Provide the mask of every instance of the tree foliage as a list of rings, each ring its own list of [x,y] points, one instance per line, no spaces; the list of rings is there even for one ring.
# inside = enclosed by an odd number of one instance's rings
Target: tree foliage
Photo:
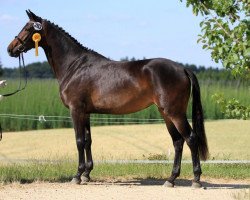
[[[250,1],[249,0],[187,0],[186,3],[187,6],[192,6],[194,14],[200,14],[204,16],[204,20],[200,23],[201,31],[198,41],[203,44],[203,49],[210,50],[211,52],[211,56],[216,63],[221,62],[224,67],[231,70],[234,75],[248,76],[249,79],[250,69]]]
[[[191,70],[195,73],[196,73],[199,79],[204,80],[211,80],[215,81],[222,80],[235,81],[235,77],[231,75],[231,73],[227,70],[210,67],[200,66],[198,66],[194,64],[189,64],[177,63],[186,68],[192,69]],[[37,78],[41,79],[46,78],[44,79],[50,78],[54,78],[54,75],[52,70],[48,63],[49,62],[36,62],[34,63],[29,64],[26,66],[27,76],[29,78]],[[6,78],[19,78],[20,74],[19,68],[4,68],[2,69],[3,73],[3,77]],[[126,57],[125,58],[121,58],[121,61],[134,61],[138,59],[134,58],[135,57],[130,58]],[[1,63],[0,61],[0,65],[1,67]]]
[[[187,7],[191,6],[195,15],[201,14],[204,18],[200,24],[201,30],[201,34],[199,34],[197,42],[202,43],[202,48],[211,51],[211,57],[216,63],[221,62],[224,68],[231,70],[232,74],[240,79],[250,79],[250,0],[186,0],[186,5]],[[215,101],[220,105],[223,113],[227,116],[233,118],[244,118],[242,119],[250,118],[250,106],[244,106],[236,99],[227,100],[221,95],[215,94],[214,97]]]
[[[36,63],[32,63],[26,66],[27,77],[30,78],[54,78],[54,75],[48,62],[34,62]],[[6,78],[17,78],[21,75],[20,74],[19,68],[3,68],[3,76]]]
[[[220,107],[222,111],[226,118],[231,118],[242,119],[246,120],[246,119],[250,118],[250,107],[247,107],[240,104],[239,100],[233,98],[229,100],[227,100],[225,99],[223,94],[219,94],[217,93],[212,96],[212,97],[217,103]]]

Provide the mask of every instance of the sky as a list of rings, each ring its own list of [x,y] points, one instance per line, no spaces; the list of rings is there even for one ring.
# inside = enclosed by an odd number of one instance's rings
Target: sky
[[[210,52],[203,50],[201,44],[197,44],[198,35],[200,32],[199,24],[203,17],[194,15],[191,8],[186,8],[185,4],[185,0],[182,3],[178,0],[93,0],[12,0],[0,0],[0,57],[3,67],[18,67],[18,59],[9,57],[7,51],[7,47],[14,38],[28,21],[25,10],[29,9],[37,15],[58,25],[68,32],[82,44],[86,47],[92,49],[105,56],[115,60],[119,60],[125,57],[140,59],[144,58],[154,58],[161,57],[184,63],[200,65],[208,67],[212,66],[219,67],[219,64],[214,63],[211,59]],[[27,63],[47,61],[42,48],[39,48],[39,57],[35,57],[34,48],[24,55],[26,65]]]

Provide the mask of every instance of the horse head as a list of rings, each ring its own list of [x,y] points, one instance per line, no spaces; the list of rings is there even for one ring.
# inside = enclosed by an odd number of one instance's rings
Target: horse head
[[[22,52],[26,52],[31,49],[35,47],[34,42],[36,39],[37,41],[37,35],[40,42],[39,46],[43,46],[45,42],[44,36],[45,30],[44,32],[43,18],[39,17],[29,10],[25,10],[29,18],[29,20],[12,42],[8,46],[7,50],[10,56],[14,57],[18,57]],[[35,33],[35,38],[34,36]]]

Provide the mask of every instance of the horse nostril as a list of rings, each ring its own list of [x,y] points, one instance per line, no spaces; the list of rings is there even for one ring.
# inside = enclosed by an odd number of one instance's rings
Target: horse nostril
[[[13,55],[11,48],[10,49],[8,46],[7,51],[10,57],[11,56]]]
[[[9,49],[7,49],[8,54],[11,55],[11,53]]]

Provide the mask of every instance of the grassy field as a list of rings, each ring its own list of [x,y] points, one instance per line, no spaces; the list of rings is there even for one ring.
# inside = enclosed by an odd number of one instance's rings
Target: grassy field
[[[3,139],[0,143],[0,183],[16,182],[27,183],[35,181],[64,182],[69,181],[76,172],[77,164],[76,160],[77,156],[74,134],[72,129],[55,129],[53,130],[47,130],[4,133]],[[166,130],[165,125],[135,125],[92,127],[93,143],[93,150],[94,160],[127,159],[141,159],[160,158],[173,159],[173,149],[171,140]],[[208,141],[210,149],[210,159],[237,160],[245,159],[250,160],[250,155],[249,136],[250,125],[249,121],[227,120],[213,121],[206,122],[206,126]],[[93,180],[101,181],[112,180],[124,180],[165,179],[170,175],[172,168],[172,164],[118,164],[96,163],[92,175]],[[238,179],[250,180],[250,164],[210,164],[202,163],[203,174],[202,179],[209,178]],[[180,178],[190,179],[193,177],[191,164],[182,164],[182,170]],[[42,162],[37,161],[27,162],[19,162],[15,159],[33,159],[50,161],[51,160],[57,160],[61,162]],[[183,160],[190,160],[190,153],[185,145]]]
[[[36,181],[62,182],[66,182],[70,181],[75,173],[77,168],[76,163],[68,162],[62,162],[64,163],[52,164],[42,164],[38,163],[20,164],[14,164],[0,165],[0,181],[5,183],[14,182],[28,183]],[[172,164],[97,164],[91,174],[92,179],[95,181],[107,181],[130,180],[158,179],[163,180],[167,178],[170,174],[172,169]],[[203,172],[202,179],[203,180],[207,178],[220,178],[227,179],[246,180],[250,180],[250,164],[243,164],[239,165],[235,164],[203,164],[202,167]],[[180,178],[189,179],[193,179],[192,168],[192,164],[182,164],[181,174]]]
[[[94,160],[110,160],[143,159],[152,159],[156,158],[172,160],[174,155],[172,141],[164,124],[152,125],[135,125],[113,126],[92,127],[92,147]],[[63,160],[77,160],[77,152],[73,129],[55,129],[53,130],[45,130],[18,132],[8,132],[3,134],[3,139],[0,143],[0,158],[1,162],[10,162],[14,159],[28,159]],[[222,120],[218,121],[209,121],[205,123],[210,153],[210,159],[235,160],[250,160],[250,144],[249,146],[250,137],[249,133],[250,127],[249,121],[237,120]],[[190,152],[185,144],[183,160],[191,160]]]
[[[13,96],[7,98],[0,102],[0,118],[2,126],[5,131],[14,131],[27,130],[46,129],[68,127],[72,126],[69,120],[57,119],[54,121],[49,121],[42,123],[37,120],[39,118],[28,117],[18,118],[3,117],[2,114],[36,115],[37,116],[41,115],[58,116],[69,116],[69,111],[63,106],[59,96],[58,82],[53,79],[43,79],[41,80],[36,79],[28,81],[27,89]],[[211,97],[215,93],[224,93],[226,98],[232,98],[234,97],[240,100],[243,105],[249,105],[249,97],[250,87],[245,84],[240,85],[235,81],[224,82],[220,81],[204,80],[206,81],[200,81],[202,102],[206,119],[223,119],[223,115]],[[160,113],[158,112],[156,107],[151,107],[143,111],[119,117],[123,117],[123,119],[116,120],[111,122],[117,123],[120,121],[125,124],[128,120],[124,119],[129,117],[143,119],[145,120],[155,118],[161,118]],[[14,91],[18,86],[18,80],[8,80],[8,86],[4,88],[1,88],[1,94]],[[111,124],[110,120],[99,120],[97,121],[93,121],[92,125],[96,125]],[[94,115],[92,116],[109,117],[113,117],[109,115]],[[188,113],[188,117],[191,118],[191,110],[189,107]],[[116,118],[118,116],[112,116]]]

